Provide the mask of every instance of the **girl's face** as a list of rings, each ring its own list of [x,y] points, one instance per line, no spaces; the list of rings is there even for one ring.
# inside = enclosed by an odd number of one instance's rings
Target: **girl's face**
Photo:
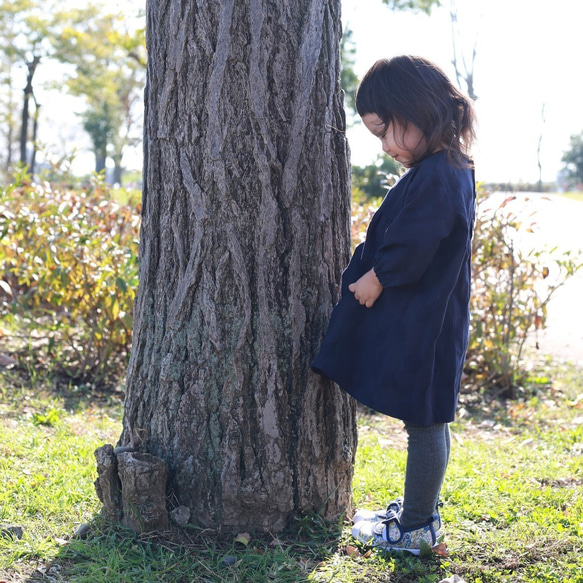
[[[426,143],[422,132],[416,125],[409,123],[405,132],[399,123],[391,123],[385,131],[385,123],[375,113],[367,113],[362,118],[364,124],[370,132],[381,140],[382,148],[384,152],[406,167],[412,166],[415,162],[426,150]]]

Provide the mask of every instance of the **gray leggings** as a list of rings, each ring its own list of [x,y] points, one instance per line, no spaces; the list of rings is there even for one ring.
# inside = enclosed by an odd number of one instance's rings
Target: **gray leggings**
[[[405,429],[408,435],[408,447],[403,508],[401,516],[401,523],[404,528],[409,528],[425,524],[430,521],[439,501],[439,497],[450,455],[450,436],[448,424],[437,424],[426,427],[418,427],[405,424]]]

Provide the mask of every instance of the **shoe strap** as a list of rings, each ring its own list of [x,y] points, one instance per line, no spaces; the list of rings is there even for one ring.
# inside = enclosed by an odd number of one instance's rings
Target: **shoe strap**
[[[389,510],[387,514],[387,518],[381,522],[384,526],[384,534],[383,538],[390,544],[395,544],[401,540],[404,536],[405,532],[401,524],[397,513],[393,510]],[[398,527],[399,535],[397,539],[392,539],[390,536],[391,525]]]
[[[403,499],[402,497],[399,497],[389,503],[386,509],[386,513],[387,517],[391,512],[398,512],[401,507],[402,507]]]
[[[421,526],[405,530],[405,528],[401,525],[398,514],[393,511],[391,511],[387,518],[381,522],[384,526],[383,531],[384,532],[383,537],[389,544],[396,544],[402,540],[406,532],[428,527],[431,534],[432,542],[432,546],[437,543],[437,538],[434,526],[434,522],[437,517],[436,515],[433,516],[431,521]],[[399,532],[398,538],[394,539],[390,538],[390,529],[392,525],[396,526]]]

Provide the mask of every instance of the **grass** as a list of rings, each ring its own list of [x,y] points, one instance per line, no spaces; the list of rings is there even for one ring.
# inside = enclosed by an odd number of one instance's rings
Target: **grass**
[[[571,199],[579,201],[583,201],[583,192],[579,191],[569,191],[571,192],[566,192],[561,194],[561,195]]]
[[[330,525],[311,515],[298,521],[293,532],[241,541],[192,528],[158,537],[139,537],[121,527],[104,524],[98,516],[99,504],[92,487],[95,476],[93,450],[105,442],[115,443],[120,430],[121,404],[115,397],[40,389],[41,379],[32,388],[5,371],[0,380],[0,524],[17,524],[23,528],[23,537],[0,536],[0,581],[68,581],[93,583],[224,582],[367,582],[430,583],[456,574],[468,582],[583,582],[583,382],[581,371],[565,366],[555,371],[553,382],[546,372],[533,373],[523,399],[505,403],[467,395],[461,405],[459,419],[452,427],[452,457],[443,491],[443,517],[450,557],[384,554],[351,541],[349,525]],[[401,493],[406,451],[399,423],[362,411],[359,424],[360,440],[354,484],[355,504],[362,507],[376,507]],[[87,538],[72,535],[81,524],[90,525]]]

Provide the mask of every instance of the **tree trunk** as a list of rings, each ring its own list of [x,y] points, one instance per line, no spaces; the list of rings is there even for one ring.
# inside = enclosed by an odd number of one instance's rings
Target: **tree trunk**
[[[106,154],[102,152],[96,151],[95,154],[95,173],[97,173],[98,174],[106,169],[106,164],[107,156]]]
[[[14,92],[11,79],[12,73],[12,62],[9,66],[7,94],[8,102],[6,106],[7,113],[6,120],[7,124],[6,155],[6,161],[4,170],[7,177],[10,173],[13,157],[13,149],[14,137],[17,132],[15,128],[15,118],[14,111],[15,107],[14,96]]]
[[[40,105],[37,101],[33,94],[35,105],[35,111],[33,117],[32,140],[32,150],[30,163],[29,168],[30,177],[34,177],[36,170],[36,157],[38,150],[38,129],[40,114]]]
[[[114,163],[112,183],[114,185],[119,184],[121,187],[123,175],[123,168],[121,163],[122,161],[122,155],[116,154],[112,156]]]
[[[34,56],[31,61],[27,63],[28,72],[27,75],[27,82],[24,91],[21,127],[20,146],[20,161],[22,165],[26,165],[28,161],[27,150],[29,119],[29,102],[30,98],[33,94],[33,78],[37,67],[40,61],[40,56]]]
[[[302,513],[318,511],[327,519],[336,519],[351,506],[351,481],[356,442],[354,401],[332,384],[311,373],[309,365],[319,345],[338,294],[339,276],[349,256],[349,167],[340,81],[340,0],[250,0],[244,3],[233,0],[150,0],[147,13],[149,57],[145,120],[143,215],[140,250],[140,284],[135,307],[134,340],[128,375],[123,431],[119,444],[162,458],[168,465],[168,499],[190,510],[190,521],[204,527],[280,531]]]

